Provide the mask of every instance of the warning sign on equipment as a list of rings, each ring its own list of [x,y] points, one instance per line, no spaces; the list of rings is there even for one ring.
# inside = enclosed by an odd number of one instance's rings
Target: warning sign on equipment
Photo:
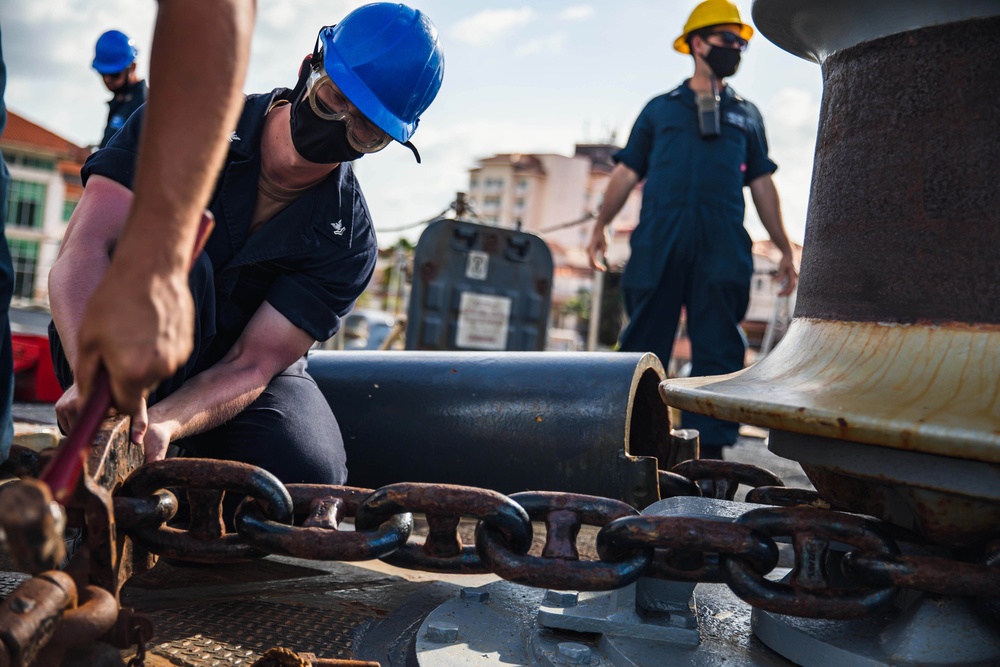
[[[456,343],[457,347],[487,350],[506,350],[511,308],[511,299],[507,297],[480,294],[469,292],[463,292],[460,298],[459,311],[457,320]]]

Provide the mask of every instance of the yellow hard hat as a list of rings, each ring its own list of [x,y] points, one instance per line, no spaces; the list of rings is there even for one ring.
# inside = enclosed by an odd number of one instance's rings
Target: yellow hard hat
[[[683,34],[676,39],[673,46],[676,51],[685,54],[690,54],[690,48],[686,40],[691,33],[710,26],[724,24],[737,24],[741,25],[740,36],[749,41],[754,32],[752,27],[742,21],[737,6],[728,0],[704,0],[693,10],[684,27]]]

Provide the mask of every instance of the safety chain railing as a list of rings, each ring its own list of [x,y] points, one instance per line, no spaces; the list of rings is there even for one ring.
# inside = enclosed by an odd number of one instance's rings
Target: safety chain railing
[[[131,538],[157,555],[202,562],[238,561],[274,554],[317,560],[354,561],[376,559],[405,568],[452,574],[494,574],[516,583],[561,590],[596,591],[620,588],[644,577],[697,582],[725,583],[742,599],[756,608],[803,617],[841,619],[862,617],[886,605],[902,587],[945,595],[1000,598],[1000,538],[979,550],[951,553],[919,542],[916,537],[880,521],[832,509],[813,491],[783,488],[782,481],[766,470],[744,464],[704,460],[688,461],[660,474],[662,495],[701,495],[706,488],[716,498],[732,499],[740,482],[752,487],[747,501],[779,505],[749,510],[736,519],[640,515],[634,508],[618,500],[561,492],[525,492],[507,496],[492,490],[444,484],[398,483],[375,490],[336,486],[284,485],[264,470],[242,463],[196,459],[171,459],[146,465],[132,473],[115,499],[115,513]],[[789,576],[779,583],[766,577],[779,565],[779,538],[786,538],[795,559]],[[597,527],[595,559],[580,558],[577,538],[582,525]],[[245,496],[232,515],[233,531],[227,531],[222,521],[224,493]],[[457,528],[462,517],[477,519],[474,545],[463,545]],[[425,514],[429,532],[422,544],[411,539],[414,512]],[[177,527],[177,494],[187,491],[188,528]],[[533,522],[545,522],[545,539],[539,555],[532,554]],[[354,518],[354,530],[339,530],[345,518]]]

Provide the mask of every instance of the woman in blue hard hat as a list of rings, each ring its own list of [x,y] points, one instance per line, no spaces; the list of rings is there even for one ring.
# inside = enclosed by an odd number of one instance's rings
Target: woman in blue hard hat
[[[102,140],[98,147],[103,148],[123,125],[130,115],[147,100],[148,89],[146,83],[137,77],[135,60],[139,52],[133,40],[119,30],[109,30],[101,35],[96,44],[95,55],[92,66],[100,74],[105,85],[114,97],[108,102],[109,108],[108,119]]]
[[[305,354],[314,343],[333,336],[372,276],[378,248],[369,212],[351,163],[396,141],[408,146],[422,114],[437,95],[443,76],[443,56],[435,27],[423,13],[400,4],[380,3],[361,7],[319,34],[314,51],[304,62],[295,87],[249,96],[231,139],[230,150],[209,207],[216,224],[192,272],[192,290],[200,310],[194,353],[185,368],[151,395],[147,419],[133,419],[133,439],[144,444],[147,460],[162,459],[173,441],[188,455],[244,461],[266,468],[285,482],[341,484],[347,479],[343,441],[330,406],[305,370]],[[74,215],[49,282],[54,325],[51,331],[60,379],[70,386],[74,359],[59,343],[59,332],[75,330],[74,307],[101,276],[90,258],[114,244],[118,229],[110,212],[127,210],[136,148],[143,116],[140,109],[106,148],[90,156],[82,171],[87,187],[77,211],[100,211],[101,215]],[[56,409],[64,429],[73,425],[78,406],[71,387]],[[99,198],[99,206],[84,205],[88,197]]]

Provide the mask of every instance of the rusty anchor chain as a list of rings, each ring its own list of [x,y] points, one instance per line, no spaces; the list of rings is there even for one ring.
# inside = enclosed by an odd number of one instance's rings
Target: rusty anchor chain
[[[686,487],[692,496],[704,493],[697,482],[710,479],[712,494],[731,497],[739,483],[753,486],[750,497],[773,498],[782,505],[751,510],[736,519],[644,516],[617,500],[559,492],[528,492],[507,496],[490,490],[452,485],[415,483],[394,484],[376,490],[308,485],[275,486],[265,493],[246,480],[267,478],[248,470],[246,464],[190,459],[160,461],[152,472],[136,471],[120,492],[131,495],[132,521],[146,526],[124,531],[155,554],[167,548],[172,558],[210,560],[241,554],[282,553],[315,560],[356,560],[376,557],[395,565],[418,570],[458,573],[493,573],[512,581],[538,587],[597,591],[624,586],[641,577],[725,584],[752,606],[785,614],[821,618],[858,618],[883,607],[903,588],[942,594],[991,598],[1000,596],[1000,563],[995,552],[968,552],[956,557],[918,554],[920,544],[903,554],[897,540],[913,537],[884,522],[830,509],[813,492],[790,493],[770,471],[732,462],[688,461],[665,472],[672,491]],[[176,530],[162,524],[151,528],[164,514],[154,495],[169,485],[176,492],[188,490],[193,512],[218,518],[222,512],[221,495],[192,495],[189,491],[206,491],[212,484],[250,495],[235,512],[236,533],[205,532],[196,540],[163,541],[161,534]],[[796,563],[781,583],[767,578],[777,566],[778,539],[790,542]],[[595,526],[598,559],[581,558],[576,541],[581,525]],[[460,517],[478,518],[475,546],[463,545],[457,529]],[[413,513],[424,513],[431,530],[422,544],[410,539]],[[534,521],[546,523],[546,540],[540,555],[529,555]],[[353,515],[357,532],[338,530],[338,523]],[[186,479],[196,480],[192,489],[185,489]],[[675,485],[674,475],[691,483]]]

